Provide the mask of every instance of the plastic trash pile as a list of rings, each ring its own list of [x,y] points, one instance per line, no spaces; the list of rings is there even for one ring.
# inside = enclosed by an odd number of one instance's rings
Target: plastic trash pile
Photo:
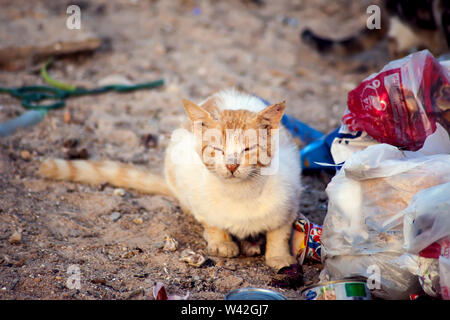
[[[331,146],[331,153],[336,164],[343,163],[342,168],[331,181],[326,190],[329,198],[329,204],[321,235],[323,271],[320,280],[340,280],[348,277],[363,276],[369,278],[373,296],[385,299],[409,299],[414,296],[426,294],[436,298],[450,299],[450,121],[450,67],[446,61],[441,63],[425,50],[389,63],[379,73],[371,75],[348,94],[348,111],[343,118],[343,125]]]

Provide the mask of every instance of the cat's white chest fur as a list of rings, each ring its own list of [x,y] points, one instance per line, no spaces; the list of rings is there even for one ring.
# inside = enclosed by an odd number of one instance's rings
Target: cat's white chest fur
[[[241,238],[276,228],[285,223],[296,213],[300,186],[299,174],[300,174],[298,151],[291,145],[285,146],[280,151],[280,158],[279,167],[275,174],[264,177],[264,182],[253,181],[238,183],[226,183],[222,181],[206,169],[193,147],[193,135],[184,129],[180,129],[173,133],[171,144],[167,150],[166,166],[166,176],[170,175],[175,179],[168,179],[169,186],[181,203],[183,207],[188,209],[198,221],[227,230],[232,234]]]
[[[194,134],[184,129],[176,129],[172,135],[171,141],[166,151],[165,170],[166,180],[171,190],[178,199],[184,209],[188,209],[198,221],[225,230],[238,237],[242,238],[275,229],[292,220],[297,212],[300,189],[300,165],[298,149],[286,132],[280,130],[279,146],[275,149],[278,159],[278,168],[261,179],[251,179],[241,182],[226,182],[216,176],[207,169],[196,152]],[[257,98],[259,105],[247,95],[240,97],[232,92],[222,95],[223,105],[238,105],[244,109],[246,101],[250,106],[248,110],[263,109],[265,105]]]

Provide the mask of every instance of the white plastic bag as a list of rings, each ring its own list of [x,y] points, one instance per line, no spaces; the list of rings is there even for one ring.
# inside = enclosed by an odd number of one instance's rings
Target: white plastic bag
[[[369,277],[372,275],[369,267],[374,265],[378,267],[380,272],[381,288],[372,292],[376,296],[387,299],[407,299],[411,293],[417,293],[419,289],[417,277],[407,270],[397,265],[394,260],[406,252],[403,246],[403,222],[397,218],[400,212],[407,208],[411,199],[418,191],[437,185],[450,182],[450,154],[425,155],[420,150],[416,152],[402,151],[393,146],[378,143],[352,155],[345,163],[342,169],[332,180],[326,189],[329,199],[328,212],[323,225],[322,244],[322,251],[326,274],[333,280],[356,275]],[[449,145],[448,133],[441,142],[434,134],[426,139],[436,139],[433,146],[437,143],[444,147]],[[388,221],[397,221],[398,223],[385,223]]]
[[[435,242],[450,235],[450,183],[440,185],[420,191],[415,195],[407,209],[403,211],[404,217],[404,242],[405,249],[409,252],[417,254],[422,250],[426,248]]]
[[[419,191],[412,199],[408,207],[398,215],[403,217],[404,239],[404,249],[410,253],[401,256],[412,255],[416,255],[417,259],[415,270],[411,272],[418,276],[421,286],[428,295],[435,297],[441,297],[445,299],[450,299],[449,291],[450,285],[450,182]],[[414,264],[407,263],[399,259],[398,266],[413,269]],[[390,222],[391,226],[396,222]]]

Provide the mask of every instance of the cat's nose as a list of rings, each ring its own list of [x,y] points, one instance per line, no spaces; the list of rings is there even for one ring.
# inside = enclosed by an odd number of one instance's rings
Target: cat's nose
[[[237,169],[239,166],[239,164],[227,164],[226,167],[231,173],[234,173]]]

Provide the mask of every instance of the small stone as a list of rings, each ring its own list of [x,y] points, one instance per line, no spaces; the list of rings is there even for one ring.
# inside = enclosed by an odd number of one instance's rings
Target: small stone
[[[140,143],[140,139],[139,138],[133,131],[125,129],[115,129],[115,130],[108,132],[105,137],[108,141],[113,143],[117,145],[124,146],[132,148],[138,147]]]
[[[121,213],[119,212],[113,212],[112,214],[111,212],[110,219],[114,222],[118,221],[121,217]]]
[[[10,291],[11,289],[11,291],[15,289],[16,285],[19,283],[20,279],[21,278],[15,278],[12,282],[9,288]]]
[[[27,150],[22,150],[20,154],[22,159],[26,160],[30,160],[31,159],[31,155],[29,151]]]
[[[217,265],[215,266],[220,268],[224,266],[225,264],[223,260],[219,260],[216,264]]]
[[[180,91],[181,90],[180,87],[172,83],[167,86],[166,87],[166,92],[173,94],[178,94]]]
[[[239,288],[242,284],[244,282],[242,278],[235,276],[231,275],[223,278],[221,278],[215,281],[214,284],[216,288],[219,292],[227,292],[233,289]]]
[[[79,142],[77,139],[73,138],[70,138],[66,140],[63,143],[63,147],[66,148],[70,148],[68,149],[75,148],[76,148]]]
[[[71,123],[71,115],[69,111],[65,111],[63,114],[63,118],[64,122],[68,124]]]
[[[178,242],[173,238],[169,236],[166,236],[165,241],[165,243],[163,249],[165,251],[172,251],[172,252],[177,250],[178,246]]]
[[[227,263],[222,267],[225,269],[232,271],[236,271],[237,269],[236,265],[235,265],[231,263]]]
[[[145,290],[142,288],[138,288],[140,289],[135,290],[128,294],[128,296],[126,298],[127,300],[140,295],[145,295]]]
[[[134,255],[135,257],[135,252],[133,251],[129,251],[125,253],[122,255],[122,258],[128,259],[133,257]]]
[[[91,282],[91,283],[96,284],[106,285],[106,283],[107,283],[105,279],[97,278],[96,279],[92,279]]]
[[[141,144],[148,148],[153,148],[157,147],[158,143],[158,136],[150,133],[144,135],[140,137]]]
[[[164,247],[165,243],[166,242],[156,242],[154,246],[155,246],[156,249],[162,249]]]
[[[121,197],[125,196],[126,193],[124,189],[120,188],[116,188],[115,190],[114,188],[113,194],[116,196],[121,196]]]
[[[133,223],[139,225],[143,223],[143,219],[141,218],[135,218],[134,220],[133,218]]]
[[[66,156],[69,160],[82,159],[88,159],[89,155],[89,154],[86,148],[83,148],[79,150],[75,149],[70,149],[66,152]]]
[[[19,244],[21,242],[22,238],[21,234],[19,232],[15,231],[10,237],[9,240],[10,244]]]
[[[118,74],[112,74],[105,77],[98,81],[98,85],[100,86],[104,86],[116,84],[125,85],[132,85],[133,83],[127,78],[122,75]]]

